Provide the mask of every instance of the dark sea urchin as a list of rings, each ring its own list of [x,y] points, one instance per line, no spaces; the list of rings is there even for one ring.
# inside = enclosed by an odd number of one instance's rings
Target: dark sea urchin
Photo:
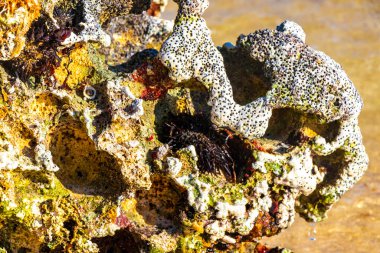
[[[241,168],[242,163],[246,163],[247,157],[247,150],[241,142],[237,143],[224,131],[217,130],[207,118],[202,116],[191,116],[183,114],[172,118],[165,125],[163,134],[165,142],[175,151],[193,144],[197,152],[198,158],[197,165],[201,171],[216,173],[222,173],[228,181],[235,182],[237,181],[237,175]]]

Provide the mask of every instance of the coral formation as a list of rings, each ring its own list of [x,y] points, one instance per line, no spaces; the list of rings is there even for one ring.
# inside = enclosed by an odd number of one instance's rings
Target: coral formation
[[[97,41],[101,43],[105,46],[109,46],[111,42],[110,36],[101,28],[101,24],[108,21],[113,17],[127,14],[131,12],[133,13],[140,12],[149,8],[150,1],[148,0],[135,1],[131,0],[126,1],[118,0],[107,1],[97,0],[82,0],[83,16],[83,20],[80,24],[83,28],[79,34],[71,33],[71,35],[63,41],[62,45],[67,45],[76,43],[82,41],[86,42],[89,41]]]
[[[309,220],[318,221],[326,217],[326,212],[364,173],[368,162],[357,121],[362,102],[354,86],[338,64],[326,55],[307,46],[303,29],[293,21],[285,21],[274,30],[260,30],[246,36],[239,36],[236,46],[229,43],[218,49],[214,46],[205,21],[201,16],[208,6],[208,0],[177,0],[179,10],[174,24],[156,17],[168,1],[73,0],[69,1],[8,1],[2,7],[7,11],[0,12],[2,40],[0,72],[0,252],[223,252],[227,250],[241,252],[291,252],[285,249],[270,249],[258,242],[262,236],[273,236],[292,225],[296,211]],[[147,13],[137,14],[149,8]]]
[[[316,115],[321,122],[331,122],[336,120],[340,122],[339,131],[334,140],[329,143],[321,136],[314,137],[314,143],[311,147],[316,154],[324,156],[328,155],[339,149],[345,150],[346,154],[344,158],[347,164],[339,173],[339,177],[319,189],[319,197],[330,197],[329,203],[319,204],[319,208],[325,210],[317,214],[314,209],[306,208],[300,211],[309,219],[317,221],[324,217],[324,212],[361,178],[368,166],[368,157],[363,146],[357,118],[362,106],[362,101],[357,91],[339,64],[323,53],[312,49],[304,43],[305,35],[301,27],[293,22],[286,21],[279,25],[276,31],[266,29],[238,38],[236,49],[230,47],[230,50],[240,50],[248,54],[253,61],[263,64],[263,72],[268,81],[269,90],[262,96],[243,106],[236,103],[233,99],[232,87],[225,71],[222,57],[213,45],[209,31],[204,21],[200,16],[208,5],[208,0],[199,1],[180,1],[178,14],[173,33],[163,45],[160,52],[160,58],[163,64],[170,69],[169,76],[178,82],[192,78],[197,79],[209,89],[210,94],[209,103],[212,107],[211,118],[215,125],[231,129],[246,138],[252,139],[264,136],[274,109],[289,108],[308,114]]]

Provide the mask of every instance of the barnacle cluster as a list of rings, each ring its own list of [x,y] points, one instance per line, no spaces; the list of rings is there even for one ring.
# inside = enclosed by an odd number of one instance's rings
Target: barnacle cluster
[[[141,10],[146,10],[149,6],[150,1],[148,0],[135,1],[131,0],[126,1],[118,0],[107,1],[101,0],[89,1],[91,0],[83,0],[82,3],[83,13],[82,11],[83,19],[80,24],[83,28],[78,34],[72,33],[63,43],[64,45],[73,44],[82,41],[86,42],[89,41],[97,41],[101,43],[105,46],[109,46],[111,42],[110,36],[101,28],[101,24],[109,21],[113,17],[123,15],[130,13],[141,12]]]
[[[274,235],[292,225],[296,211],[308,220],[319,221],[326,217],[326,212],[364,173],[368,162],[357,121],[362,102],[354,86],[340,66],[328,56],[307,46],[303,29],[293,21],[285,21],[274,30],[264,29],[238,38],[236,46],[230,43],[215,48],[205,21],[201,16],[208,6],[208,0],[177,0],[179,11],[174,23],[157,18],[168,1],[71,0],[67,1],[6,1],[0,14],[1,61],[0,68],[0,252],[221,252],[227,250],[245,252],[291,252],[285,249],[270,249],[258,243],[261,237]]]
[[[309,219],[316,221],[322,219],[326,210],[335,202],[363,175],[368,165],[368,157],[362,144],[361,135],[357,119],[362,106],[362,101],[356,89],[339,64],[323,53],[312,49],[304,43],[305,35],[301,27],[294,22],[286,21],[278,26],[276,31],[266,29],[257,31],[247,36],[239,36],[236,47],[225,48],[228,50],[249,55],[249,60],[261,64],[268,90],[265,95],[257,98],[245,105],[240,105],[234,101],[232,87],[225,70],[222,56],[213,45],[209,31],[200,15],[208,5],[208,1],[180,1],[178,14],[173,33],[163,45],[160,52],[160,59],[170,70],[169,76],[178,82],[192,78],[197,79],[209,89],[210,97],[208,103],[211,107],[211,121],[219,127],[229,128],[244,137],[252,140],[265,135],[273,110],[284,108],[294,109],[305,114],[311,114],[321,122],[339,121],[338,134],[329,142],[318,134],[312,138],[311,144],[304,147],[305,151],[301,152],[297,155],[291,155],[291,159],[282,154],[284,160],[288,160],[286,165],[274,161],[279,167],[291,167],[291,174],[295,174],[301,182],[296,183],[295,190],[302,194],[299,184],[313,186],[306,196],[314,190],[321,179],[320,173],[313,172],[313,165],[310,148],[316,155],[327,156],[338,150],[346,151],[343,158],[347,163],[341,170],[336,178],[318,188],[315,193],[320,197],[325,197],[331,199],[326,203],[307,203],[298,210]],[[265,163],[273,163],[270,158],[263,156],[255,162]],[[302,173],[297,173],[299,163],[302,168]],[[298,155],[300,160],[296,162],[292,161]],[[300,174],[308,171],[308,177]],[[314,209],[318,209],[324,209],[320,213]],[[259,167],[254,162],[252,167]]]

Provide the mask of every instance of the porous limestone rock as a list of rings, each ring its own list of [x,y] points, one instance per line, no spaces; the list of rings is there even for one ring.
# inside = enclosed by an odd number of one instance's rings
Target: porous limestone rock
[[[150,4],[150,0],[142,0],[138,1],[128,0],[129,1],[117,0],[106,1],[102,0],[82,0],[83,10],[83,20],[80,24],[83,28],[79,34],[71,33],[72,34],[61,43],[64,45],[68,45],[76,43],[82,41],[86,42],[89,41],[97,41],[101,43],[105,46],[110,46],[111,42],[110,36],[101,28],[101,24],[110,20],[110,18],[127,14],[131,12],[140,12],[140,14],[142,10],[147,10]]]
[[[172,33],[173,23],[171,20],[165,20],[150,16],[146,13],[138,15],[136,14],[121,16],[111,19],[109,23],[106,25],[105,30],[107,33],[112,34],[111,42],[111,46],[102,48],[102,53],[106,56],[106,60],[109,65],[118,65],[126,62],[126,59],[130,59],[134,55],[139,52],[148,49],[152,49],[159,50],[163,41]]]
[[[321,187],[317,191],[321,197],[329,197],[328,203],[320,204],[319,208],[325,211],[359,180],[367,168],[368,164],[368,157],[363,146],[357,118],[362,106],[362,101],[357,91],[339,64],[323,53],[312,49],[304,43],[305,36],[301,27],[294,22],[286,21],[279,25],[276,31],[266,29],[257,31],[247,36],[240,36],[235,50],[240,50],[249,55],[252,60],[262,64],[263,75],[267,80],[268,91],[262,96],[243,106],[236,103],[233,97],[232,87],[226,73],[221,55],[214,46],[204,20],[200,16],[208,5],[208,0],[196,0],[192,1],[179,1],[179,9],[173,33],[163,45],[160,52],[160,58],[163,64],[170,69],[169,76],[178,82],[194,78],[198,80],[209,88],[210,97],[208,102],[212,107],[211,119],[218,127],[226,127],[247,138],[252,139],[264,136],[274,109],[287,108],[314,115],[322,122],[340,121],[339,132],[333,141],[329,142],[319,135],[314,137],[314,144],[310,147],[317,155],[326,156],[339,149],[346,151],[343,159],[348,162],[338,173],[337,179]],[[319,220],[324,217],[324,212],[316,214],[314,210],[302,207],[300,212],[312,220]]]
[[[239,36],[236,46],[229,42],[219,49],[214,46],[205,21],[201,16],[208,6],[208,0],[177,0],[179,7],[173,30],[170,22],[146,15],[131,14],[150,8],[150,13],[167,1],[118,1],[79,0],[63,1],[48,0],[26,2],[40,5],[40,14],[25,7],[25,21],[17,20],[10,33],[18,33],[20,39],[26,36],[25,48],[17,58],[15,49],[4,49],[0,72],[0,252],[192,252],[221,251],[261,252],[270,250],[257,242],[263,236],[272,236],[291,226],[297,212],[309,220],[317,221],[324,218],[326,212],[363,174],[368,163],[357,122],[362,103],[357,91],[340,66],[324,54],[306,46],[303,28],[291,21],[285,21],[275,30],[260,30],[246,36]],[[12,21],[15,9],[8,3],[7,8],[12,12],[1,12],[2,26]],[[273,248],[270,252],[291,252]]]
[[[29,29],[33,21],[39,17],[41,8],[41,1],[35,0],[26,1],[20,0],[5,0],[0,3],[0,60],[8,60],[14,57],[17,57],[21,52],[25,45],[26,38],[25,36]]]

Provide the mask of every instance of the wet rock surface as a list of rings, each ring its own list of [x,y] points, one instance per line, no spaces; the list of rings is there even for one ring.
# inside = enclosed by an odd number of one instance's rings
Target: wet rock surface
[[[0,73],[1,83],[0,112],[0,250],[7,252],[176,252],[232,251],[251,252],[291,252],[285,249],[269,249],[258,243],[261,237],[275,235],[292,225],[296,211],[308,220],[319,221],[326,218],[326,212],[364,173],[368,162],[357,121],[362,102],[355,88],[339,65],[326,55],[307,46],[302,28],[294,22],[286,21],[275,30],[261,30],[238,38],[236,46],[229,43],[218,49],[214,45],[202,14],[208,6],[207,0],[180,0],[178,14],[174,24],[149,15],[159,15],[167,1],[79,1],[33,1],[26,7],[6,3],[5,26],[10,27],[12,18],[21,11],[30,18],[13,27],[12,31],[2,28],[3,37],[13,38],[3,43]],[[41,8],[41,13],[28,9],[34,3]],[[326,100],[315,100],[321,93]]]

